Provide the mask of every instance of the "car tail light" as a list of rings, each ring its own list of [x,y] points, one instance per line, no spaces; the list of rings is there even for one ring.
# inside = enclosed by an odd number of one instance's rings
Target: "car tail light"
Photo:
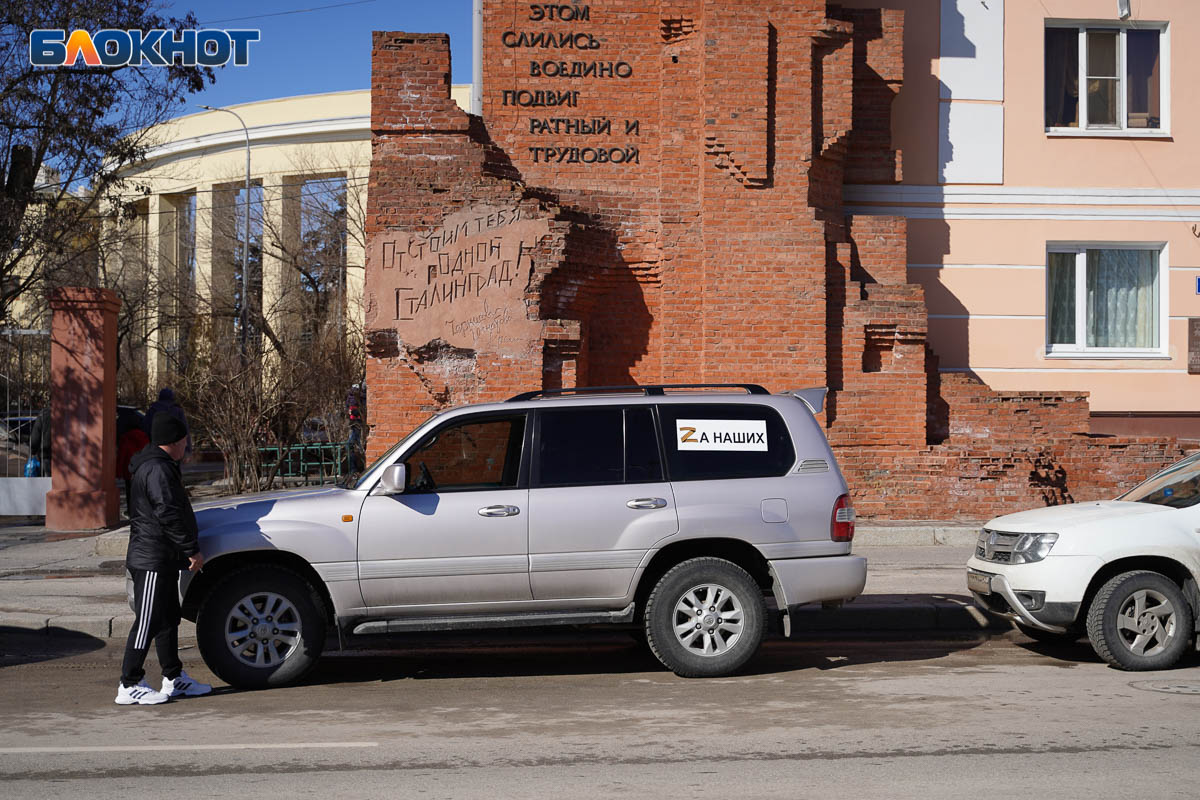
[[[841,495],[836,502],[831,519],[831,539],[836,542],[851,542],[853,538],[855,513],[848,495]]]

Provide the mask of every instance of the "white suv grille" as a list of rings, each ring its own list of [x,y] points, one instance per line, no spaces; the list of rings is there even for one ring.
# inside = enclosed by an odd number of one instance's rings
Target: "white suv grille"
[[[983,528],[977,540],[975,553],[977,558],[984,561],[996,563],[1011,563],[1013,548],[1021,534],[996,531]]]

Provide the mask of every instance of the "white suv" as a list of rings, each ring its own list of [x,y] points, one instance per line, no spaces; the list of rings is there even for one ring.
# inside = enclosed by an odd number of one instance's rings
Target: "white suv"
[[[806,603],[838,604],[862,593],[867,560],[851,555],[853,516],[846,484],[815,415],[823,401],[824,389],[774,395],[749,384],[732,387],[629,387],[528,393],[503,403],[462,407],[437,414],[387,451],[354,485],[224,502],[197,512],[205,570],[181,581],[183,614],[197,623],[198,646],[211,669],[229,684],[249,687],[281,684],[301,676],[321,653],[328,628],[342,641],[347,635],[517,626],[606,623],[636,626],[660,661],[682,676],[716,676],[736,670],[756,652],[765,632],[771,599],[789,626],[789,610]]]
[[[967,584],[979,605],[1014,620],[1020,629],[1036,639],[1077,638],[1086,632],[1096,653],[1116,668],[1131,670],[1164,669],[1174,664],[1194,641],[1200,598],[1196,585],[1200,572],[1200,456],[1199,452],[1161,471],[1115,501],[1091,502],[1038,509],[999,517],[988,522],[979,536],[974,557],[968,561]]]

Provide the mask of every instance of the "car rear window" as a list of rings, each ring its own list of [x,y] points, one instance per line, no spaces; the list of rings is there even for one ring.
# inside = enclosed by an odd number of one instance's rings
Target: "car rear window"
[[[786,426],[778,413],[770,407],[752,404],[671,404],[658,406],[665,441],[669,480],[676,481],[727,479],[780,476],[787,473],[795,461],[795,451]]]

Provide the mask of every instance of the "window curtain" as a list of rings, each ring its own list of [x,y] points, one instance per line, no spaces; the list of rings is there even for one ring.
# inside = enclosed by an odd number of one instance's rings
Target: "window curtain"
[[[1076,318],[1075,253],[1049,253],[1049,294],[1050,344],[1076,344]]]
[[[1047,28],[1045,32],[1044,63],[1044,102],[1046,127],[1078,127],[1078,30]]]
[[[1158,252],[1151,250],[1090,250],[1086,252],[1087,347],[1152,348],[1159,346],[1158,269]]]

